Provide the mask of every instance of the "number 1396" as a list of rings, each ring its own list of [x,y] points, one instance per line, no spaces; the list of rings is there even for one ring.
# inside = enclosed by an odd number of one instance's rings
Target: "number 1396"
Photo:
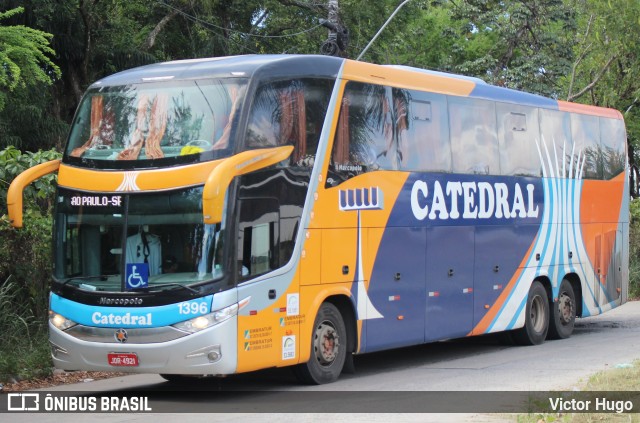
[[[179,308],[179,314],[183,315],[198,314],[205,314],[209,312],[208,307],[206,302],[183,302],[178,304]]]

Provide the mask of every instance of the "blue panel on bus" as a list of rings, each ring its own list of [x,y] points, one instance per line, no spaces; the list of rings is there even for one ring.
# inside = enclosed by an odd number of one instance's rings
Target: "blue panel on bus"
[[[366,330],[366,345],[360,350],[368,352],[390,348],[416,344],[424,342],[425,304],[424,290],[425,278],[425,251],[426,233],[425,228],[386,228],[381,242],[381,246],[394,246],[379,252],[372,273],[368,294],[371,301],[383,318],[375,318],[364,321],[363,326]]]
[[[539,230],[539,225],[509,225],[507,226],[487,226],[475,228],[475,254],[474,277],[474,326],[477,325],[507,286],[509,282],[522,264],[524,258]]]
[[[426,259],[427,271],[426,296],[427,300],[425,337],[427,341],[431,341],[466,336],[472,328],[474,289],[473,291],[474,239],[474,228],[461,226],[437,226],[428,229],[427,238],[427,255]]]
[[[538,178],[518,177],[500,177],[480,175],[450,174],[424,174],[410,174],[398,197],[388,222],[388,226],[483,226],[488,225],[539,224],[542,218],[544,205],[544,196],[542,180]]]
[[[378,249],[369,284],[369,299],[384,318],[365,320],[366,336],[363,340],[368,351],[420,342],[415,338],[424,335],[426,341],[431,341],[468,335],[504,291],[525,260],[540,228],[545,206],[542,180],[528,177],[499,177],[483,175],[439,174],[416,173],[408,177],[393,207]],[[412,303],[396,310],[392,301],[395,297],[402,299],[410,298]],[[397,273],[411,275],[411,281],[394,281],[390,278]],[[424,323],[417,324],[415,313],[418,309],[424,317]]]
[[[81,304],[61,297],[52,293],[50,299],[50,309],[79,324],[96,327],[123,328],[138,328],[167,326],[206,314],[210,313],[213,295],[211,295],[197,299],[163,306],[145,307],[110,307]],[[127,297],[121,300],[126,301]]]

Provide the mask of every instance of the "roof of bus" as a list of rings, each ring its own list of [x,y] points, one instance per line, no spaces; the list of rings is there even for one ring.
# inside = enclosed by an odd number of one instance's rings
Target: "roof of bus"
[[[212,77],[234,77],[245,78],[260,74],[266,74],[274,77],[304,75],[322,77],[337,77],[341,65],[344,59],[318,55],[245,55],[237,56],[221,57],[181,60],[152,64],[123,71],[104,78],[96,82],[92,86],[100,86],[123,85],[135,83],[185,79],[194,79]]]
[[[622,115],[616,110],[560,101],[538,95],[491,85],[477,78],[470,77],[403,66],[384,66],[334,57],[318,55],[245,55],[236,56],[181,60],[152,64],[123,71],[97,81],[92,87],[130,84],[134,83],[212,77],[243,77],[262,76],[279,77],[310,76],[335,78],[339,75],[341,66],[343,66],[342,76],[346,79],[379,84],[384,83],[401,88],[426,90],[446,94],[472,97],[504,102],[622,119]]]

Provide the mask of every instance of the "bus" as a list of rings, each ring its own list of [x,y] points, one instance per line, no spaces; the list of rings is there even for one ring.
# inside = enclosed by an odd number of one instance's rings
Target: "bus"
[[[7,201],[12,225],[22,227],[22,191],[27,184],[46,173],[57,172],[53,235],[53,271],[50,298],[50,344],[54,365],[62,369],[162,374],[169,381],[290,366],[303,383],[320,384],[335,381],[343,370],[352,371],[354,355],[443,340],[505,331],[518,344],[534,345],[571,336],[576,318],[601,314],[626,302],[628,293],[629,185],[624,121],[619,111],[566,102],[486,84],[479,79],[395,65],[378,65],[334,57],[306,55],[250,55],[164,62],[131,69],[101,79],[88,88],[76,112],[62,159],[31,167],[12,182]]]

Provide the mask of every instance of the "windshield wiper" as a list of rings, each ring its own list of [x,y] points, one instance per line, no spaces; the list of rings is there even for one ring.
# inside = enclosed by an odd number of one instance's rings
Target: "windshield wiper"
[[[186,285],[185,285],[178,283],[165,283],[161,284],[149,284],[147,288],[151,289],[152,288],[158,288],[167,287],[171,286],[178,287],[189,290],[190,291],[195,294],[200,294],[200,291],[197,290]]]
[[[73,281],[85,282],[86,281],[98,279],[102,281],[106,280],[110,277],[115,276],[120,276],[117,274],[112,274],[110,275],[104,275],[82,276],[75,276],[60,280],[55,280],[55,277],[54,279],[55,281],[62,284],[63,286]]]

